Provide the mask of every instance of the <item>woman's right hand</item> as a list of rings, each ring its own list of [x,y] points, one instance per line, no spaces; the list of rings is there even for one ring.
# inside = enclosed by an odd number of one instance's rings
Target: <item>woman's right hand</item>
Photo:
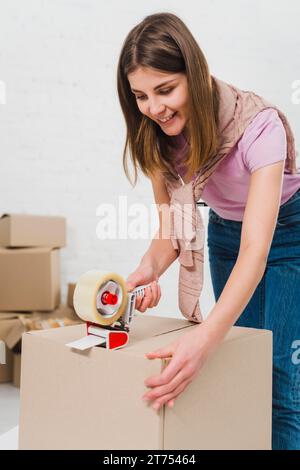
[[[158,283],[158,277],[155,272],[153,267],[150,265],[142,266],[136,269],[133,273],[129,275],[126,281],[126,285],[129,292],[138,286],[151,283],[151,285],[145,289],[144,297],[137,296],[136,300],[135,309],[141,312],[145,312],[147,308],[155,307],[158,303],[161,297],[161,291],[160,287]]]

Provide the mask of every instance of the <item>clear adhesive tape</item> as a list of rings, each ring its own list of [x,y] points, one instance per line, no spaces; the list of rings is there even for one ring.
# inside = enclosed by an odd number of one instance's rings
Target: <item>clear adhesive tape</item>
[[[116,273],[99,270],[92,270],[83,274],[79,279],[75,287],[73,298],[74,308],[78,316],[83,320],[102,325],[111,325],[123,315],[127,306],[127,291],[126,284],[123,278]],[[109,315],[101,313],[101,308],[97,308],[97,296],[108,282],[112,281],[117,284],[117,288],[118,302],[115,309],[115,312]]]

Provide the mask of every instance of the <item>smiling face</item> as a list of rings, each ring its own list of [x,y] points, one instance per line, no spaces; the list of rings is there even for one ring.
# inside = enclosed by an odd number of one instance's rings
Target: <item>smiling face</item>
[[[166,134],[170,136],[178,135],[183,131],[187,135],[186,127],[188,120],[188,94],[187,79],[185,73],[165,73],[152,69],[139,67],[135,72],[128,74],[128,80],[132,91],[135,95],[138,108],[142,113],[157,123]],[[174,115],[170,120],[163,122],[164,119]]]

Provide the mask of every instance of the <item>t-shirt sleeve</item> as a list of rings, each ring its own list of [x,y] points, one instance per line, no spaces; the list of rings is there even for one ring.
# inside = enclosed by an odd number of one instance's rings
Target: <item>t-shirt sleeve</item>
[[[244,164],[251,173],[260,168],[286,159],[287,155],[287,141],[285,128],[276,110],[272,108],[260,111],[246,129],[241,140],[241,146]]]

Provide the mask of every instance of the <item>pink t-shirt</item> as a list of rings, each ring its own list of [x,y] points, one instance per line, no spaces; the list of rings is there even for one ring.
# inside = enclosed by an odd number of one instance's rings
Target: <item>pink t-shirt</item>
[[[276,110],[269,108],[258,113],[246,129],[242,136],[231,151],[217,167],[205,185],[201,199],[221,217],[231,220],[242,221],[248,194],[251,173],[260,168],[286,159],[287,148],[286,133],[282,122]],[[285,165],[283,180],[281,201],[280,205],[284,204],[300,187],[300,168],[297,169],[297,174],[293,175],[289,173]],[[187,148],[187,141],[181,133],[176,139],[176,153],[175,166],[180,176],[184,176],[185,169],[180,162]]]

